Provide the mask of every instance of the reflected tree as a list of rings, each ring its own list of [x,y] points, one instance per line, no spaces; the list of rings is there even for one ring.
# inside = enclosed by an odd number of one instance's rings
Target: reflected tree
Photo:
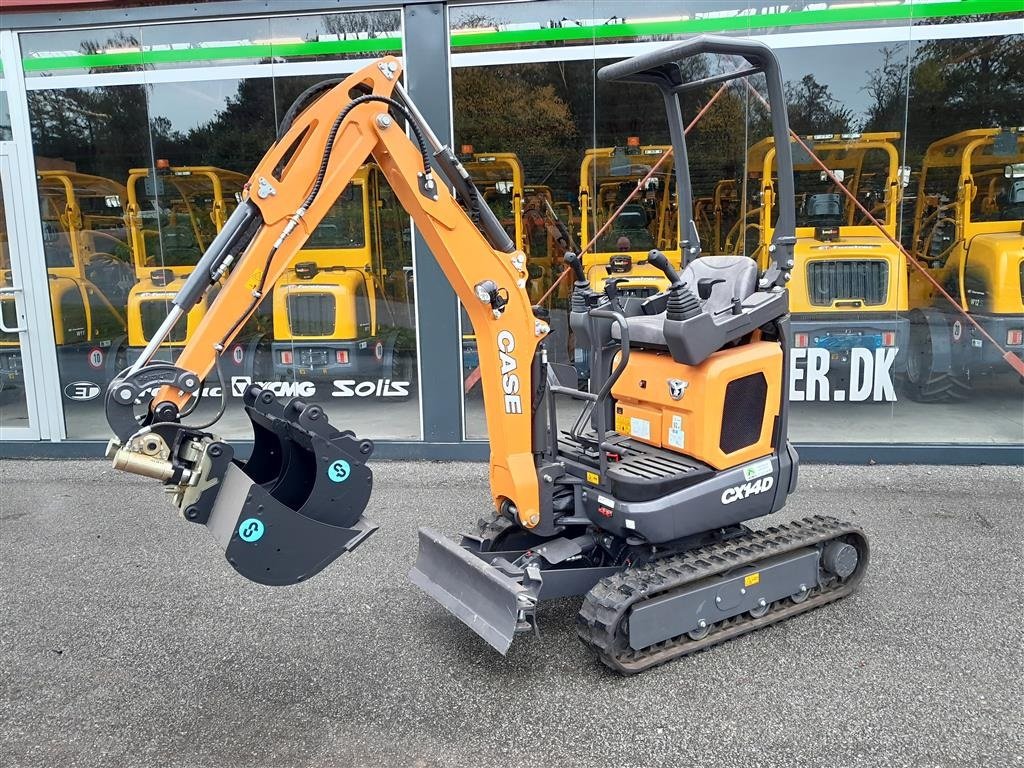
[[[910,64],[905,47],[886,47],[879,50],[883,62],[876,68],[868,73],[868,81],[862,90],[867,92],[871,98],[861,129],[865,132],[896,131],[904,132],[907,113],[907,93]]]
[[[806,74],[799,82],[786,82],[786,96],[790,128],[798,134],[833,133],[850,133],[853,120],[853,112],[840,103],[831,93],[828,85],[819,83],[812,74]]]
[[[564,156],[574,152],[577,128],[569,106],[558,94],[554,85],[546,81],[545,65],[512,65],[505,67],[477,67],[458,70],[453,82],[455,108],[455,133],[460,143],[472,144],[477,151],[497,151],[514,152],[519,155],[533,181],[538,181],[533,170],[550,169],[564,162]]]
[[[1013,125],[1018,126],[1024,122],[1021,106],[1024,101],[1024,47],[1019,36],[997,36],[993,37],[929,41],[920,45],[915,54],[910,79],[910,139],[913,143],[913,154],[919,157],[930,142],[965,129]]]

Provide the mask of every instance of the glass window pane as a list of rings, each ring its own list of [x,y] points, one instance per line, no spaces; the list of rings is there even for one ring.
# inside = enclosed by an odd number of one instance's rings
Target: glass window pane
[[[93,381],[103,388],[114,374],[134,360],[166,316],[171,300],[244,195],[248,176],[276,139],[278,122],[296,96],[321,78],[315,77],[259,77],[147,83],[142,73],[139,84],[30,91],[29,101],[47,265],[55,291],[53,313],[62,378]],[[246,384],[260,381],[282,397],[299,396],[322,405],[341,427],[371,438],[420,439],[410,221],[375,165],[364,166],[313,232],[278,285],[263,301],[222,356],[223,383],[211,373],[193,421],[216,413],[222,394],[231,401],[219,431],[235,439],[251,434],[240,403]],[[247,23],[151,26],[140,31],[146,51],[185,42],[193,52],[215,37],[271,45],[278,32],[350,40],[363,56],[399,28],[396,13],[281,18]],[[72,438],[104,439],[108,433],[100,400],[80,402],[64,399],[68,430]],[[158,352],[158,359],[174,361],[191,340],[218,287],[178,324]],[[336,46],[315,51],[315,58],[347,55]]]

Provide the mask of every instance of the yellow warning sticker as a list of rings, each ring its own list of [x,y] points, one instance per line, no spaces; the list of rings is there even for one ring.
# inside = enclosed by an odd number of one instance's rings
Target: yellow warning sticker
[[[620,414],[616,414],[615,419],[615,432],[621,435],[630,435],[630,427],[631,419],[628,417]]]
[[[592,484],[600,484],[600,477],[598,473],[587,471],[587,481]]]
[[[745,576],[744,581],[744,586],[749,587],[758,584],[760,580],[760,573],[753,573]]]

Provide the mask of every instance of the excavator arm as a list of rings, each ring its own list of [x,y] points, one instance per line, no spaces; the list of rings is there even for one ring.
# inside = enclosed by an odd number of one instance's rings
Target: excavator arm
[[[229,445],[205,430],[214,425],[190,426],[182,421],[194,409],[203,379],[219,369],[218,360],[365,161],[372,157],[415,223],[465,307],[477,336],[491,447],[491,485],[495,508],[516,516],[527,529],[541,521],[532,415],[535,351],[549,326],[535,316],[526,289],[526,260],[503,231],[453,153],[436,138],[398,82],[402,70],[400,60],[386,56],[327,89],[315,87],[299,98],[277,143],[266,153],[246,185],[246,194],[175,299],[169,315],[136,363],[110,383],[106,401],[107,418],[116,436],[108,451],[116,467],[163,480],[186,518],[209,526],[238,570],[263,583],[290,583],[310,576],[373,530],[362,517],[373,476],[365,465],[373,444],[330,426],[320,407],[295,400],[285,406],[253,385],[243,400],[255,431],[253,456],[246,462],[234,458]],[[152,361],[156,350],[172,329],[226,273],[224,284],[174,365]],[[286,550],[273,563],[251,554],[273,534]]]

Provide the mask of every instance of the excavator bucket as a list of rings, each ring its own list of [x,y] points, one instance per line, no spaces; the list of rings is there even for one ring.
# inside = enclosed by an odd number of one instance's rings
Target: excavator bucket
[[[206,451],[214,464],[206,477],[220,479],[207,485],[197,504],[185,508],[186,518],[205,523],[225,551],[226,558],[239,573],[252,581],[273,586],[294,584],[315,575],[343,553],[353,550],[378,527],[362,516],[372,490],[372,473],[366,463],[373,450],[373,443],[331,426],[321,407],[295,399],[283,405],[270,393],[251,386],[244,396],[245,409],[254,427],[254,443],[251,457],[245,462],[232,460],[230,445],[217,443]]]
[[[524,622],[536,603],[535,592],[499,567],[504,561],[486,562],[431,528],[420,528],[418,558],[409,575],[410,580],[502,654],[507,652],[518,629],[530,627]]]

